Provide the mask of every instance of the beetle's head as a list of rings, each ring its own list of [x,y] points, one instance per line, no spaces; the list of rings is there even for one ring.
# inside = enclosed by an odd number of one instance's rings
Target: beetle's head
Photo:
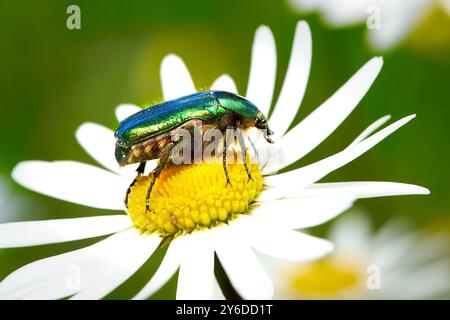
[[[269,127],[267,118],[265,117],[263,113],[260,112],[256,115],[255,120],[255,127],[259,129],[263,130],[265,139],[270,143],[274,143],[274,142],[270,137],[273,133],[273,132]]]
[[[268,127],[268,122],[266,118],[262,113],[258,113],[255,119],[255,127],[259,129],[267,129]]]
[[[128,162],[129,156],[131,152],[131,148],[126,146],[121,145],[121,144],[116,142],[115,152],[115,156],[117,163],[121,166],[125,166]]]

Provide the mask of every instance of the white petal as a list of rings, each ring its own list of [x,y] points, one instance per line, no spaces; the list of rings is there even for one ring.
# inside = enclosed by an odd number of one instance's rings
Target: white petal
[[[131,104],[121,104],[116,108],[115,113],[116,117],[118,120],[120,122],[126,118],[138,112],[142,109],[135,105]]]
[[[106,168],[116,173],[120,172],[120,168],[115,158],[115,145],[114,132],[110,129],[95,123],[83,123],[77,130],[75,135],[78,142],[89,155],[100,164]]]
[[[209,231],[202,231],[191,234],[188,239],[183,254],[179,271],[178,282],[176,297],[179,300],[200,300],[211,299],[213,290],[214,272],[214,260],[213,249],[210,236]]]
[[[229,92],[237,94],[238,93],[236,85],[234,81],[228,74],[224,74],[215,80],[211,87],[212,90],[220,90]]]
[[[114,133],[111,129],[95,123],[84,123],[76,130],[76,138],[85,151],[95,160],[106,168],[122,176],[130,178],[130,183],[136,174],[137,164],[123,167],[119,166],[115,157],[115,142]],[[141,110],[137,107],[132,105],[120,105],[116,111],[117,112],[122,113],[126,110],[118,110],[120,109],[137,108]],[[152,166],[148,163],[147,167]]]
[[[269,122],[271,130],[275,132],[276,137],[281,137],[286,131],[292,122],[296,114],[303,99],[306,90],[310,69],[312,53],[312,46],[311,33],[308,24],[301,20],[297,25],[290,59],[287,71],[280,94]],[[290,145],[295,146],[296,144]]]
[[[276,77],[276,64],[277,62],[275,40],[271,31],[267,26],[260,26],[256,31],[253,44],[249,80],[246,95],[246,97],[258,107],[263,114],[268,115],[272,101]]]
[[[405,262],[415,267],[416,266],[433,260],[442,259],[442,257],[448,256],[449,245],[450,241],[449,236],[444,234],[437,235],[433,234],[432,235],[422,236],[419,241],[414,244],[414,254],[408,255]]]
[[[308,261],[320,258],[329,253],[333,250],[333,244],[326,240],[317,238],[303,233],[282,228],[259,226],[255,228],[254,219],[250,216],[243,216],[238,219],[234,220],[232,226],[255,249],[267,255],[280,259],[294,261]]]
[[[332,243],[326,240],[317,238],[306,234],[295,231],[277,230],[273,230],[268,238],[268,234],[259,233],[258,237],[252,240],[252,246],[263,253],[276,258],[292,261],[309,261],[317,259],[329,254],[333,249],[334,247]]]
[[[429,264],[407,275],[403,276],[402,283],[398,285],[397,291],[403,299],[426,299],[437,298],[444,294],[448,294],[450,290],[450,260],[447,258]]]
[[[349,182],[327,183],[320,183],[314,184],[303,190],[308,194],[310,190],[312,194],[317,194],[333,192],[348,192],[356,195],[357,198],[369,198],[389,196],[407,195],[428,194],[431,192],[427,189],[420,186],[410,184],[391,182],[374,182],[371,181],[367,182]]]
[[[26,205],[21,197],[11,191],[9,184],[4,177],[0,175],[0,200],[1,208],[0,219],[0,223],[5,223],[7,222],[20,220],[21,217],[24,216],[27,211],[29,211]]]
[[[181,259],[185,244],[184,237],[179,237],[172,241],[167,251],[161,264],[156,272],[151,279],[133,299],[138,300],[146,299],[152,295],[160,289],[175,273],[180,265]]]
[[[130,218],[126,215],[109,215],[107,216],[99,216],[82,218],[64,219],[38,221],[20,222],[16,222],[0,224],[0,248],[7,248],[20,247],[63,242],[100,236],[120,231],[132,226]]]
[[[303,13],[306,13],[317,9],[320,8],[323,2],[322,0],[288,0],[289,4],[293,7],[293,9],[297,10]]]
[[[100,299],[117,287],[127,279],[142,265],[158,246],[160,239],[155,237],[140,236],[134,228],[115,234],[95,244],[85,248],[33,262],[19,269],[11,274],[0,283],[0,298],[5,299],[57,299],[76,294],[73,298]]]
[[[289,188],[303,188],[317,181],[338,168],[343,166],[361,155],[415,117],[415,114],[401,119],[366,139],[352,148],[351,149],[347,148],[340,152],[334,155],[307,166],[281,174],[265,177],[265,183],[272,186],[278,186],[278,189],[289,190]]]
[[[153,253],[161,242],[161,238],[155,235],[140,235],[139,231],[131,229],[121,242],[114,247],[115,252],[113,257],[109,261],[107,260],[108,266],[104,266],[103,270],[97,267],[94,285],[84,287],[74,296],[71,297],[72,300],[85,300],[100,299],[123,283],[141,267]],[[97,274],[100,269],[102,274]],[[114,266],[108,268],[109,264]]]
[[[213,285],[213,289],[212,300],[226,300],[226,299],[223,294],[221,289],[217,281],[217,279],[214,279]]]
[[[265,190],[261,193],[257,200],[261,202],[264,202],[276,200],[284,198],[295,198],[316,196],[320,196],[343,192],[353,194],[357,199],[390,196],[425,194],[430,194],[430,191],[426,188],[419,186],[410,184],[391,182],[360,181],[356,182],[347,182],[325,183],[315,183],[303,189],[289,189],[273,187]]]
[[[392,218],[381,226],[374,235],[372,241],[371,239],[373,250],[377,250],[378,248],[382,248],[388,243],[395,240],[400,235],[405,234],[411,231],[412,227],[408,221],[403,217],[396,217]]]
[[[216,251],[219,259],[233,286],[244,299],[271,299],[273,295],[273,285],[270,279],[262,267],[255,254],[252,250],[239,235],[232,232],[232,228],[224,227],[215,229],[216,243]]]
[[[259,203],[259,207],[256,207],[252,213],[255,218],[259,223],[263,223],[267,226],[273,226],[291,229],[297,229],[306,228],[322,224],[334,218],[351,207],[356,198],[352,193],[335,192],[320,196],[307,197],[292,199],[285,199]]]
[[[162,61],[160,73],[162,88],[165,101],[166,100],[172,100],[179,97],[195,93],[196,90],[189,72],[181,58],[174,54],[168,54]]]
[[[370,253],[371,225],[370,221],[367,215],[363,213],[354,214],[346,215],[337,220],[337,223],[332,227],[329,238],[334,244],[338,252],[347,253],[351,255],[356,255],[360,254],[363,257]]]
[[[373,259],[377,264],[389,269],[405,273],[409,270],[413,271],[420,267],[425,265],[431,261],[441,259],[447,255],[449,246],[449,237],[443,234],[430,234],[424,230],[413,230],[409,221],[403,218],[396,217],[385,223],[378,231],[372,240],[372,246],[371,255]]]
[[[369,39],[376,50],[385,50],[391,48],[408,35],[424,18],[435,5],[437,1],[412,0],[398,0],[394,1],[388,0],[335,0],[331,1],[315,0],[292,0],[291,3],[294,8],[302,12],[314,10],[318,10],[321,14],[322,18],[332,27],[344,27],[366,22],[367,26],[373,22],[379,22],[379,27],[375,24],[370,26],[369,31]]]
[[[370,42],[375,49],[380,51],[389,49],[395,46],[414,30],[416,26],[420,23],[429,12],[429,10],[433,5],[433,1],[413,0],[404,0],[402,3],[397,0],[391,5],[386,4],[381,9],[382,18],[381,27],[369,30],[368,37]],[[398,2],[400,4],[394,4]]]
[[[364,96],[380,72],[383,62],[381,58],[373,58],[366,64],[334,94],[300,123],[286,134],[279,142],[281,150],[284,152],[270,171],[274,172],[296,161],[311,151],[326,138],[342,123],[358,104]]]
[[[363,0],[336,0],[329,2],[331,1],[322,2],[320,8],[327,23],[334,27],[339,26],[348,26],[352,25],[356,23],[363,22],[368,18],[371,11],[369,10],[371,5],[375,4],[378,7],[383,4],[383,1]],[[381,16],[384,17],[385,11],[380,12],[384,15]]]
[[[270,174],[279,169],[284,155],[284,152],[281,146],[276,142],[273,144],[267,144],[266,140],[260,138],[260,130],[256,130],[257,135],[254,133],[252,137],[256,143],[258,150],[258,160],[260,164],[263,169],[263,174]],[[384,116],[373,123],[369,126],[360,134],[354,140],[346,149],[350,149],[369,136],[373,132],[390,119],[390,116]],[[297,189],[291,191],[295,192],[296,190],[301,191]],[[255,139],[259,138],[258,140]]]
[[[415,249],[415,243],[418,243],[419,234],[415,232],[412,232],[405,235],[399,234],[396,238],[380,247],[372,249],[371,256],[374,262],[381,268],[385,270],[390,267],[395,269],[396,267],[401,266],[407,266],[406,260],[407,262],[409,255],[414,255]]]
[[[390,115],[386,115],[376,121],[369,126],[356,138],[354,140],[348,147],[349,149],[352,148],[365,139],[369,136],[376,130],[388,121],[391,117]]]
[[[25,187],[39,193],[63,200],[83,205],[104,209],[121,210],[124,208],[123,199],[127,186],[127,182],[119,176],[105,170],[89,165],[71,161],[58,161],[54,162],[36,161],[26,161],[18,164],[12,172],[12,176],[15,181]]]

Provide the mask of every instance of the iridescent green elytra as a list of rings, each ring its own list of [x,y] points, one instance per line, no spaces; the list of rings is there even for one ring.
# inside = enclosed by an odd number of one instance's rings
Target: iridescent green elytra
[[[197,93],[148,107],[127,118],[121,122],[115,133],[116,141],[116,147],[115,154],[117,162],[122,166],[135,163],[140,163],[137,170],[138,176],[143,174],[146,161],[154,159],[160,159],[159,163],[153,172],[153,178],[147,194],[147,210],[150,193],[154,183],[170,157],[170,152],[179,141],[172,141],[173,133],[180,128],[189,129],[200,125],[218,129],[224,133],[227,128],[246,129],[250,127],[254,127],[264,130],[266,141],[273,143],[269,136],[273,134],[268,127],[267,119],[254,104],[242,97],[229,92],[212,90]],[[245,159],[246,148],[241,132],[237,130],[240,145]],[[226,146],[223,152],[223,161],[224,171],[229,184],[229,179],[226,164]],[[251,179],[245,160],[244,164],[250,179]],[[125,200],[126,205],[130,189],[129,187]],[[130,187],[135,183],[135,179]]]

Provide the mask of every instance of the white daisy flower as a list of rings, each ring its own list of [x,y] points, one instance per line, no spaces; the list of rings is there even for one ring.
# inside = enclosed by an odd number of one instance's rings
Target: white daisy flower
[[[403,220],[392,220],[387,222],[376,232],[371,232],[372,226],[370,220],[366,214],[351,214],[340,219],[331,229],[329,236],[335,245],[336,249],[332,254],[322,259],[307,263],[282,262],[265,257],[261,258],[267,260],[265,265],[275,284],[275,297],[285,299],[429,299],[443,297],[450,294],[450,276],[449,241],[448,236],[440,235],[431,235],[425,231],[411,231]]]
[[[346,0],[289,0],[289,2],[295,10],[302,12],[318,11],[326,22],[333,27],[343,27],[356,24],[367,23],[369,28],[368,33],[368,40],[373,48],[381,51],[390,49],[399,43],[411,33],[431,12],[435,7],[441,7],[450,16],[450,1],[448,0]]]
[[[294,230],[322,224],[346,210],[357,198],[413,194],[429,194],[428,190],[419,186],[390,182],[365,182],[315,183],[327,174],[360,156],[413,118],[408,116],[373,134],[389,117],[384,117],[367,128],[347,147],[340,152],[310,165],[284,173],[267,176],[303,157],[330,135],[358,104],[373,83],[382,66],[382,58],[372,58],[335,93],[300,123],[287,132],[304,96],[309,73],[312,51],[310,30],[306,22],[298,22],[289,65],[282,89],[270,119],[270,125],[279,135],[274,149],[281,154],[276,161],[269,161],[262,172],[256,163],[249,166],[255,180],[248,182],[242,165],[229,165],[231,189],[226,189],[222,170],[211,164],[193,165],[187,168],[172,167],[164,170],[152,193],[152,214],[145,214],[145,192],[149,177],[142,177],[134,187],[130,196],[128,215],[120,214],[82,218],[0,224],[0,247],[18,247],[62,242],[112,234],[103,240],[88,247],[31,263],[10,274],[0,284],[0,297],[16,299],[55,299],[69,296],[73,299],[98,299],[104,297],[135,273],[159,246],[164,235],[176,236],[170,243],[163,261],[151,279],[134,298],[141,299],[149,297],[159,289],[179,270],[177,299],[207,299],[212,297],[214,283],[214,253],[216,253],[232,285],[244,299],[264,299],[273,297],[273,285],[256,256],[254,249],[275,258],[296,261],[308,261],[322,257],[332,250],[332,243]],[[125,211],[123,200],[124,194],[135,173],[133,168],[119,169],[114,156],[115,140],[111,129],[92,123],[85,123],[75,132],[78,142],[104,169],[73,161],[28,161],[18,164],[12,174],[17,182],[34,191],[63,200],[96,208]],[[276,50],[273,35],[268,27],[262,26],[256,32],[253,46],[250,76],[246,97],[267,114],[272,103],[276,71]],[[172,54],[162,59],[161,79],[165,101],[197,91],[182,59]],[[236,92],[236,85],[227,74],[215,80],[212,88]],[[115,110],[119,121],[141,109],[133,105],[121,105]],[[265,154],[274,153],[271,148]]]

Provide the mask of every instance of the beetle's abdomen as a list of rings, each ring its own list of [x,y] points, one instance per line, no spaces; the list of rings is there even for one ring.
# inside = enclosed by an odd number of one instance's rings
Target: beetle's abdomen
[[[117,142],[124,146],[131,146],[157,136],[168,132],[186,122],[195,119],[207,121],[212,121],[217,114],[217,100],[212,96],[210,92],[202,92],[169,101],[146,108],[127,118],[121,122],[116,132]]]
[[[130,146],[123,146],[116,144],[115,154],[117,162],[122,166],[129,164],[144,162],[149,160],[156,159],[160,158],[163,153],[170,143],[171,139],[170,134],[165,134],[152,138],[145,140],[147,141]]]
[[[147,139],[140,143],[134,144],[131,146],[124,146],[116,143],[115,153],[116,159],[120,166],[136,163],[144,162],[149,160],[161,158],[161,157],[171,145],[173,136],[181,136],[179,130],[187,129],[190,130],[199,125],[197,123],[202,120],[190,120],[166,133],[158,135],[152,138]],[[202,127],[202,130],[208,130],[212,126],[207,125]],[[189,140],[186,141],[182,140],[181,143],[194,143]],[[196,148],[193,144],[191,148]],[[202,135],[204,131],[201,132]]]

